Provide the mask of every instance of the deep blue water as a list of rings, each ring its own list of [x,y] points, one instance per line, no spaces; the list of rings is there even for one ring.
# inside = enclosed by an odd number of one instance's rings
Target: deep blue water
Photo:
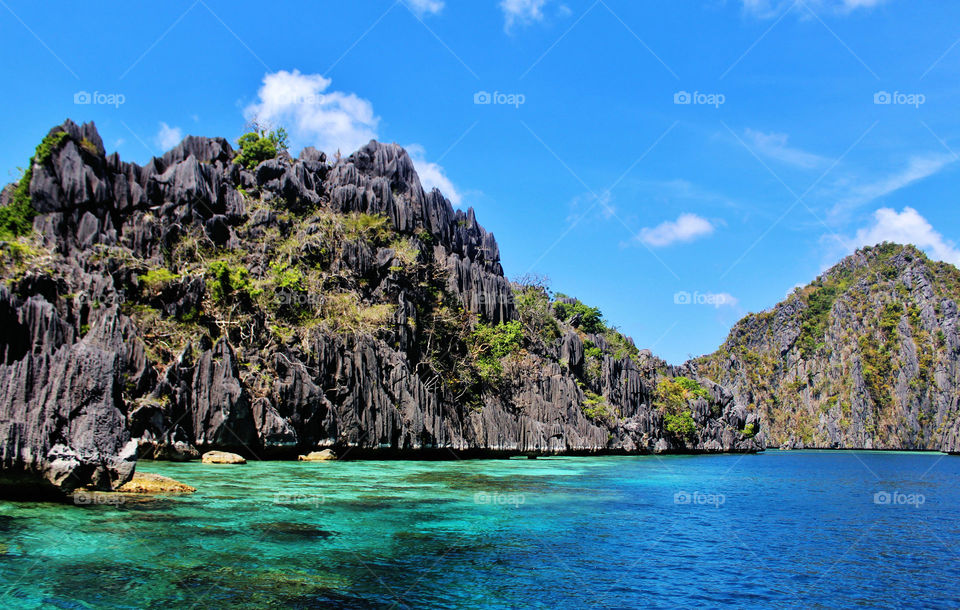
[[[498,461],[271,463],[225,466],[141,462],[141,470],[168,475],[200,488],[196,494],[162,500],[119,503],[103,496],[84,506],[0,502],[0,607],[99,608],[265,607],[607,607],[869,607],[960,608],[960,458],[935,454],[773,451],[758,455],[572,458]]]

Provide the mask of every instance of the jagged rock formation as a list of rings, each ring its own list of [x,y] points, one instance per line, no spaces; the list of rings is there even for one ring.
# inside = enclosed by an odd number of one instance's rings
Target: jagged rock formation
[[[609,328],[582,329],[577,318],[560,319],[543,290],[525,291],[546,313],[542,320],[527,320],[515,299],[519,290],[504,277],[495,238],[478,224],[472,211],[455,211],[439,191],[424,192],[407,153],[397,146],[373,142],[336,164],[309,147],[296,160],[283,153],[250,169],[234,162],[235,152],[225,139],[191,137],[143,167],[106,155],[95,126],[67,122],[47,135],[28,174],[34,233],[3,244],[5,289],[0,294],[0,322],[8,329],[0,345],[0,438],[4,473],[35,473],[61,489],[89,483],[116,488],[132,475],[131,437],[147,459],[192,459],[209,450],[230,450],[254,457],[292,457],[322,447],[334,447],[338,455],[508,454],[526,452],[753,451],[761,447],[748,431],[758,422],[728,391],[713,383],[688,404],[697,428],[682,436],[668,430],[654,400],[657,383],[679,373]],[[528,328],[504,348],[497,343],[523,321]],[[10,186],[0,196],[0,204],[11,204],[17,191]],[[477,329],[491,329],[488,343],[478,340]]]
[[[76,340],[74,330],[48,301],[37,295],[22,302],[0,285],[0,320],[5,336],[0,373],[0,482],[13,482],[16,486],[43,487],[39,482],[66,491],[88,485],[109,490],[126,481],[133,474],[137,444],[131,440],[126,426],[121,395],[122,371],[117,350],[120,338],[106,330]],[[107,329],[118,314],[115,307],[103,312],[103,328]]]
[[[731,388],[737,401],[760,415],[767,443],[788,447],[833,448],[960,450],[960,336],[957,304],[960,299],[960,270],[948,264],[933,262],[915,247],[884,244],[856,252],[771,310],[746,317],[736,325],[719,351],[689,363],[698,373]]]

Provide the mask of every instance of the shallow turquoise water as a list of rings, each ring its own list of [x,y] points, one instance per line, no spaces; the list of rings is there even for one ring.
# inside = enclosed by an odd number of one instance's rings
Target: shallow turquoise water
[[[776,606],[781,607],[960,607],[960,458],[931,454],[775,451],[760,455],[570,458],[507,461],[268,463],[227,466],[141,462],[141,470],[167,475],[199,488],[197,494],[156,501],[78,506],[0,502],[0,607],[88,608],[101,607],[574,607]]]

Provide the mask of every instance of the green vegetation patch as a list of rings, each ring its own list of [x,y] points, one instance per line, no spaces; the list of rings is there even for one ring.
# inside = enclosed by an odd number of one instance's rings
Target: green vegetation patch
[[[574,303],[554,302],[553,307],[556,317],[562,321],[569,323],[587,333],[598,334],[605,332],[607,328],[601,312],[598,308],[586,305],[577,299]],[[557,299],[570,298],[558,292]]]
[[[32,230],[33,220],[36,215],[30,196],[30,186],[34,164],[45,164],[68,136],[66,132],[61,131],[47,135],[36,148],[34,156],[30,160],[27,168],[15,188],[10,202],[6,206],[0,207],[0,240],[6,241],[29,234]]]
[[[517,352],[522,348],[524,336],[523,326],[520,321],[515,320],[493,326],[482,323],[478,323],[470,336],[471,345],[474,356],[474,362],[481,379],[488,382],[493,382],[499,379],[503,372],[501,359]]]
[[[179,276],[165,268],[150,269],[147,273],[138,276],[138,278],[150,292],[158,292],[179,278]]]
[[[689,401],[698,398],[709,399],[709,392],[695,380],[681,376],[674,378],[664,378],[658,383],[655,395],[655,400],[662,414],[666,430],[677,438],[695,440],[696,430],[696,425],[689,407]]]
[[[246,267],[240,264],[232,265],[226,260],[217,260],[210,263],[207,268],[206,274],[212,281],[209,288],[211,297],[216,304],[224,304],[239,296],[245,295],[249,297],[252,289],[252,285],[249,276],[249,272]]]
[[[282,128],[267,132],[259,130],[242,135],[238,141],[239,151],[234,161],[249,170],[253,170],[261,163],[267,160],[275,158],[280,152],[286,150],[288,136],[286,130]]]
[[[349,239],[357,239],[366,241],[376,245],[386,244],[393,233],[390,221],[386,216],[366,213],[352,213],[342,218],[344,234]]]
[[[556,319],[551,312],[550,298],[549,293],[544,283],[514,283],[512,287],[513,295],[518,316],[528,335],[532,338],[538,338],[545,343],[551,343],[560,337],[560,329]]]
[[[604,397],[589,390],[584,391],[585,398],[582,407],[582,411],[588,418],[601,421],[607,423],[611,423],[616,420],[617,414],[613,406]]]

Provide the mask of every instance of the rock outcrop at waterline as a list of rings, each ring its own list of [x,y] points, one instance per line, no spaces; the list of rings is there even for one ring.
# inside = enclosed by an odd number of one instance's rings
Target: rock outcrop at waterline
[[[92,333],[82,338],[76,337],[75,331],[42,296],[36,295],[21,301],[0,285],[0,324],[5,336],[0,367],[0,481],[29,486],[37,481],[65,491],[88,485],[109,490],[128,480],[133,473],[136,456],[136,443],[132,441],[126,425],[121,387],[122,373],[116,349],[121,339],[106,332]],[[105,326],[118,315],[116,308],[102,312]]]
[[[603,324],[586,327],[579,315],[557,315],[557,307],[579,303],[569,299],[553,302],[541,288],[513,286],[504,276],[495,239],[477,223],[473,211],[455,211],[439,191],[424,192],[408,155],[398,146],[373,142],[347,158],[330,163],[322,153],[308,147],[296,160],[283,153],[254,167],[241,166],[226,139],[191,137],[143,167],[106,155],[95,126],[66,123],[46,136],[20,188],[7,187],[0,199],[10,210],[26,192],[34,210],[33,233],[4,241],[0,321],[8,330],[0,345],[0,425],[4,474],[27,473],[62,489],[89,484],[114,488],[132,476],[134,441],[144,458],[192,459],[209,450],[227,450],[253,457],[291,457],[330,447],[340,455],[412,455],[451,451],[481,454],[535,452],[751,451],[761,448],[751,434],[759,422],[722,387],[711,383],[689,400],[690,428],[668,430],[654,397],[658,383],[678,372]]]
[[[689,363],[691,368],[731,389],[737,401],[761,417],[767,442],[790,448],[846,448],[960,451],[960,293],[960,270],[946,263],[934,262],[913,246],[883,244],[856,252],[775,307],[739,321],[719,351]]]

